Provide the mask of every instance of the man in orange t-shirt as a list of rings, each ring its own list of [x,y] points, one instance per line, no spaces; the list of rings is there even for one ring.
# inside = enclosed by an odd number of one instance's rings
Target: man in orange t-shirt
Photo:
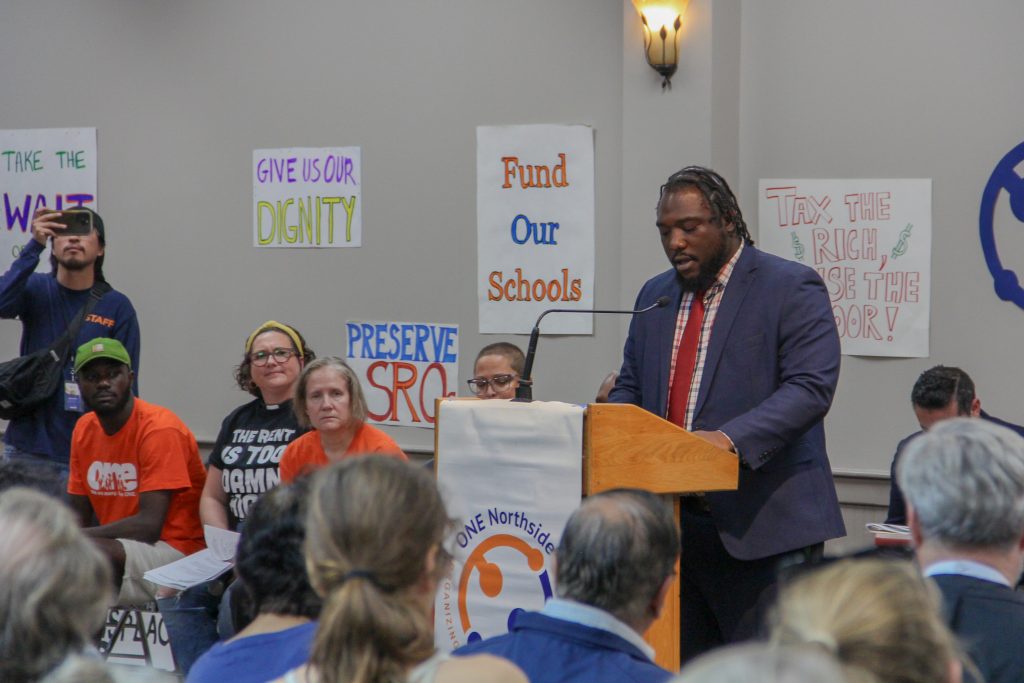
[[[93,411],[79,419],[72,436],[68,491],[71,505],[78,515],[85,532],[111,560],[119,592],[117,605],[138,605],[155,600],[156,586],[142,578],[146,572],[204,548],[203,532],[198,513],[198,501],[205,482],[205,473],[194,436],[180,419],[169,410],[134,398],[131,392],[133,377],[128,353],[117,339],[96,338],[78,348],[74,366],[85,406]]]

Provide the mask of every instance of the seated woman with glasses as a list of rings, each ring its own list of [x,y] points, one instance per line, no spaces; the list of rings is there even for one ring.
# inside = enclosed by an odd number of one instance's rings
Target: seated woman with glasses
[[[235,378],[239,387],[255,396],[254,400],[236,409],[225,419],[210,455],[207,480],[200,503],[200,515],[204,524],[227,529],[236,529],[245,519],[249,509],[260,496],[278,484],[278,466],[287,445],[308,430],[296,417],[292,403],[299,377],[303,368],[316,357],[300,333],[290,326],[274,321],[267,321],[248,336],[242,361],[235,370]]]
[[[305,555],[311,584],[324,601],[309,663],[285,675],[278,683],[454,683],[458,681],[486,681],[492,683],[526,683],[526,677],[510,662],[486,655],[454,659],[435,652],[432,619],[434,597],[440,582],[451,570],[451,557],[442,545],[452,526],[433,476],[422,468],[389,458],[358,457],[317,472],[308,504]]]
[[[307,430],[296,419],[292,405],[295,388],[302,368],[316,357],[302,336],[294,327],[274,321],[267,321],[254,330],[245,341],[243,358],[233,373],[238,386],[256,397],[232,412],[223,420],[219,434],[210,454],[206,482],[200,500],[200,516],[204,525],[234,530],[243,525],[251,508],[260,497],[279,483],[279,462],[287,445]],[[170,638],[172,651],[180,671],[187,674],[193,662],[218,639],[218,614],[223,611],[219,625],[219,635],[225,637],[235,633],[230,618],[227,599],[220,598],[230,577],[189,588],[180,594],[158,600]]]
[[[381,430],[366,424],[368,410],[365,397],[358,378],[354,371],[341,358],[325,357],[308,364],[299,378],[296,390],[294,411],[301,426],[313,429],[297,439],[286,448],[280,462],[281,481],[288,483],[305,473],[355,455],[379,453],[407,460],[406,456],[395,442]]]
[[[514,398],[524,366],[525,360],[522,350],[516,345],[506,342],[498,342],[486,346],[480,350],[474,365],[474,377],[468,380],[469,387],[473,394],[484,399],[507,399]]]

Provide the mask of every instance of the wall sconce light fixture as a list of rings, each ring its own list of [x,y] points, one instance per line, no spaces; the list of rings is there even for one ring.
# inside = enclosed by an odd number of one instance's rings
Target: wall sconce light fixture
[[[682,24],[682,18],[690,0],[632,0],[634,6],[640,15],[644,38],[644,50],[646,59],[649,65],[662,76],[662,89],[671,88],[671,77],[675,72],[678,65],[679,35]]]

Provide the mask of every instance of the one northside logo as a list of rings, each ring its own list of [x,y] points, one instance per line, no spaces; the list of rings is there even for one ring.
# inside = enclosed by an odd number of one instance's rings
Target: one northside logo
[[[88,469],[86,479],[89,487],[94,495],[133,495],[138,487],[137,471],[135,465],[130,463],[111,463],[94,461]]]
[[[442,585],[442,608],[445,629],[453,648],[501,633],[510,628],[516,616],[525,607],[539,607],[554,594],[544,561],[556,550],[550,532],[544,529],[543,523],[533,519],[525,512],[494,507],[473,516],[456,535],[456,542],[466,558],[459,574]]]

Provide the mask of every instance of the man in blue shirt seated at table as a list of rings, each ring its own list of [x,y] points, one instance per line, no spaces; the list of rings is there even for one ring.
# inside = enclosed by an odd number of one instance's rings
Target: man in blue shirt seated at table
[[[1020,646],[1024,633],[1024,594],[1014,590],[1024,564],[1024,439],[1010,430],[983,420],[948,419],[930,430],[907,446],[896,473],[906,497],[909,523],[919,565],[937,583],[942,593],[946,620],[988,683],[1020,682],[1024,666],[1024,650]]]
[[[937,423],[953,417],[966,417],[979,418],[1009,428],[1024,437],[1024,428],[987,414],[981,407],[981,403],[976,394],[974,382],[966,372],[957,367],[937,365],[923,372],[914,384],[911,395],[912,406],[921,429],[898,443],[891,467],[891,480],[890,499],[886,523],[906,525],[906,515],[904,498],[896,477],[897,467],[906,446]]]
[[[569,519],[556,554],[557,597],[549,601],[541,611],[518,614],[508,634],[467,645],[454,653],[460,655],[487,653],[506,658],[521,668],[533,683],[622,682],[662,683],[672,676],[653,662],[654,652],[641,636],[659,615],[672,580],[680,546],[679,532],[669,505],[654,494],[641,490],[619,489],[588,497]]]

